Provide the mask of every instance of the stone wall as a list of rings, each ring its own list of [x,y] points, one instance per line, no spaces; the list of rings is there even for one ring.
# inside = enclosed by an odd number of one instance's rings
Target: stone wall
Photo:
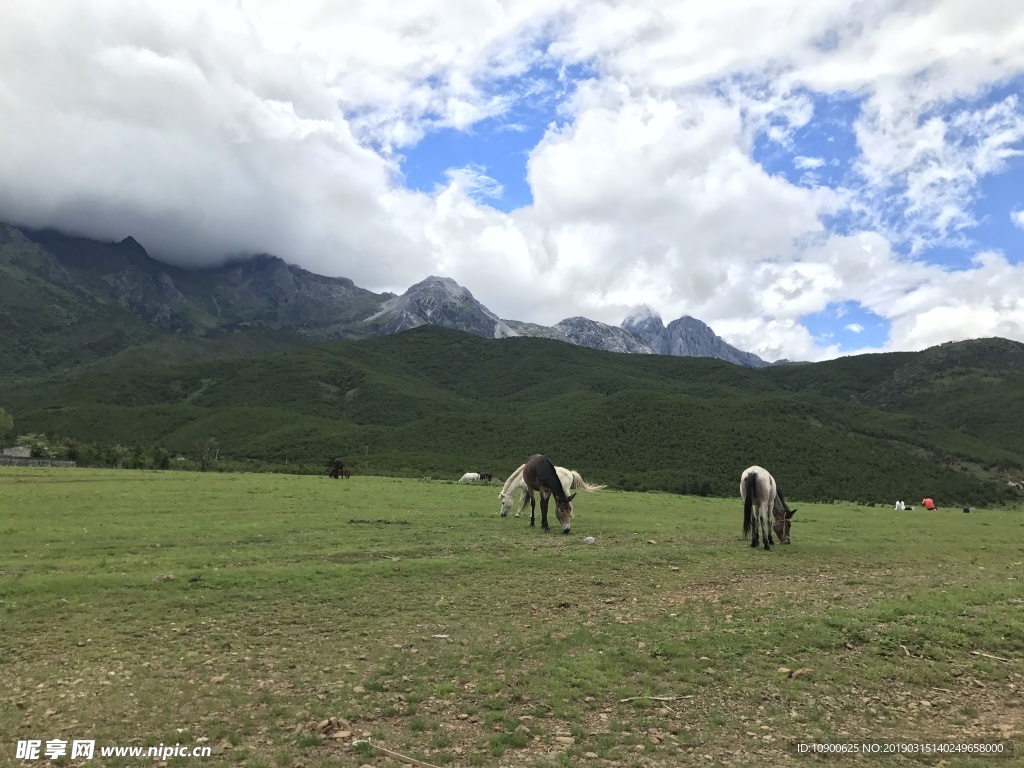
[[[0,466],[17,466],[40,467],[76,467],[76,462],[72,461],[41,458],[25,458],[0,455]]]

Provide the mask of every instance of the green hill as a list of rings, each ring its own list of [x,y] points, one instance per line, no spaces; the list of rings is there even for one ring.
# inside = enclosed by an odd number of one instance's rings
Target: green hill
[[[950,429],[1011,450],[1019,454],[1024,453],[1024,434],[1020,429],[1024,416],[1024,345],[1000,337],[939,345],[917,353],[896,353],[854,356],[808,366],[778,366],[766,374],[784,390],[819,394],[866,404],[888,412],[912,414]]]
[[[186,454],[202,439],[216,437],[223,457],[322,467],[337,454],[346,458],[356,472],[452,477],[469,470],[489,470],[502,477],[535,451],[615,487],[735,496],[741,470],[754,463],[769,467],[792,499],[885,501],[933,495],[941,505],[982,504],[1012,498],[1007,480],[1023,476],[1024,446],[1004,417],[1019,414],[1024,386],[1023,345],[996,339],[947,345],[923,352],[863,356],[815,364],[749,369],[710,359],[614,354],[531,337],[489,340],[431,326],[393,336],[319,344],[269,355],[154,368],[123,369],[0,387],[0,404],[13,412],[18,431],[128,446],[158,444]]]

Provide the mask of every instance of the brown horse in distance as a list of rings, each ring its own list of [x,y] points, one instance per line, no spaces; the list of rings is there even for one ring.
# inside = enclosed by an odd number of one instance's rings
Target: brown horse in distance
[[[556,503],[556,515],[561,525],[563,534],[570,533],[572,512],[572,501],[576,494],[566,496],[553,464],[546,456],[537,454],[530,457],[525,464],[522,475],[531,507],[531,528],[535,523],[535,505],[534,492],[538,492],[541,498],[542,528],[546,532],[549,528],[547,517],[548,499],[554,495]]]

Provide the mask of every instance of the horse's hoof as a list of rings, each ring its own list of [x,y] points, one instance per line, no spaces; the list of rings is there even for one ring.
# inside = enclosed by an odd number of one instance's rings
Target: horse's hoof
[[[752,549],[753,548],[757,548],[758,547],[758,543],[757,541],[753,541],[751,544]]]

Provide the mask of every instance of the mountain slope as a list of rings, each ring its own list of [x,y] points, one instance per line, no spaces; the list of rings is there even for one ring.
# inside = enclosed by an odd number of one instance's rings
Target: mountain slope
[[[370,314],[383,297],[355,286],[350,279],[320,276],[272,256],[261,255],[215,268],[189,270],[170,266],[152,259],[138,242],[129,237],[118,243],[103,243],[83,238],[69,237],[50,230],[24,230],[24,236],[60,263],[74,283],[99,300],[122,304],[144,319],[165,330],[200,333],[213,329],[227,330],[257,326],[273,330],[287,329],[315,337],[330,338],[330,333]]]
[[[788,391],[821,394],[866,404],[890,412],[914,414],[942,424],[950,429],[1024,453],[1024,434],[1019,427],[1024,421],[1024,345],[1000,337],[943,344],[917,353],[893,353],[856,356],[811,365],[774,367],[765,375]]]
[[[347,279],[322,277],[267,256],[208,270],[185,270],[156,262],[130,237],[116,244],[69,237],[50,231],[22,231],[0,223],[0,321],[5,331],[0,337],[0,379],[30,376],[95,364],[124,364],[125,357],[139,363],[264,353],[346,333],[360,335],[358,321],[379,305],[382,297],[359,288]]]
[[[0,377],[39,375],[51,370],[85,364],[136,344],[144,343],[159,335],[159,329],[138,316],[123,304],[106,300],[106,291],[96,296],[53,256],[40,248],[17,230],[0,225],[0,328]]]

